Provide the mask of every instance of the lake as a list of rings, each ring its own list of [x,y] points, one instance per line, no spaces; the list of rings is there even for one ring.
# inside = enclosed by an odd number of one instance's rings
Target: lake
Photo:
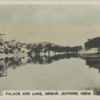
[[[36,63],[36,59],[35,57],[35,62],[33,58],[13,58],[7,59],[9,58],[3,59],[1,59],[1,63],[0,63],[2,66],[6,66],[6,70],[7,76],[1,77],[0,80],[0,90],[38,90],[69,90],[67,89],[76,90],[98,88],[100,88],[100,75],[99,71],[96,67],[90,66],[91,64],[91,62],[85,60],[77,57],[70,57],[66,55],[65,56],[57,55],[59,56],[49,58],[49,62],[46,61],[48,61],[47,58],[49,57],[44,57],[46,58],[42,61],[38,56],[37,59],[38,60]],[[94,65],[99,67],[100,64],[98,63]]]

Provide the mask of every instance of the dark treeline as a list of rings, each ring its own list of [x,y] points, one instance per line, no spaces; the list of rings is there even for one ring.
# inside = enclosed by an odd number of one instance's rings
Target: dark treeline
[[[100,53],[100,37],[95,37],[97,38],[90,39],[89,38],[87,42],[85,42],[85,49],[88,50],[93,48],[97,48],[98,50],[99,55]]]
[[[78,53],[81,49],[82,51],[82,46],[74,46],[76,47],[65,46],[53,45],[55,44],[47,43],[44,44],[42,43],[38,44],[36,44],[30,45],[32,44],[28,45],[28,50],[30,47],[30,53],[35,52],[37,54],[41,53],[39,52],[44,52],[44,53],[48,52],[49,55],[50,51],[56,52],[61,53],[59,52],[70,53]]]

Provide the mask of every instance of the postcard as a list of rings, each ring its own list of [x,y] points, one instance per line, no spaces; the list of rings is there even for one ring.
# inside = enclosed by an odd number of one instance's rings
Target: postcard
[[[49,96],[53,97],[58,96],[56,97],[79,96],[100,96],[100,19],[100,5],[59,5],[39,5],[30,5],[26,4],[22,5],[15,4],[13,5],[0,5],[0,97],[6,96],[7,97],[15,97],[13,96],[22,97],[20,96],[29,97],[49,97]]]

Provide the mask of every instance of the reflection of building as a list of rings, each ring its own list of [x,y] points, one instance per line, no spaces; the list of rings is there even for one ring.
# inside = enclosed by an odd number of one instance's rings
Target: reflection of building
[[[99,70],[100,73],[100,59],[91,59],[93,60],[88,59],[87,61],[86,59],[86,65],[90,66],[88,67],[90,68],[94,68]]]

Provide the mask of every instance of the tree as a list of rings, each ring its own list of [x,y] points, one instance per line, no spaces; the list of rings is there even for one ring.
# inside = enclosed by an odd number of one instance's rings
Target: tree
[[[100,37],[95,37],[97,38],[90,39],[89,38],[87,42],[85,42],[85,48],[87,49],[96,48],[100,48]]]
[[[87,42],[85,42],[85,49],[88,49],[86,50],[93,48],[98,48],[98,53],[100,53],[100,37],[95,37],[97,38],[90,39],[89,38]]]

